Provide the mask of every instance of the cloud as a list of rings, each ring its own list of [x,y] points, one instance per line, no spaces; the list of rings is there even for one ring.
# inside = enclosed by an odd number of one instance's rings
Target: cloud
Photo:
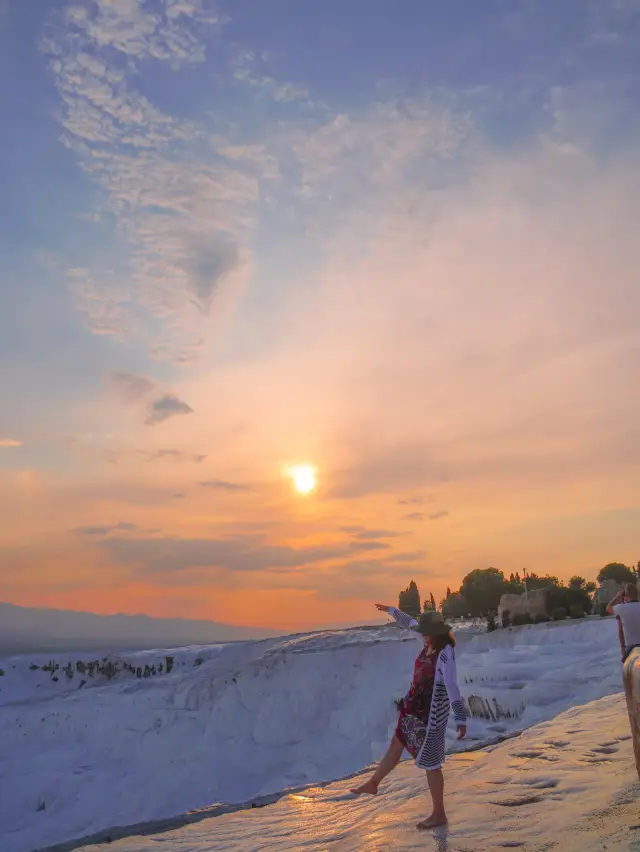
[[[240,48],[234,57],[232,64],[234,78],[257,90],[261,94],[266,94],[277,103],[290,103],[301,100],[307,106],[311,106],[308,89],[291,83],[280,83],[264,71],[265,62],[264,57],[252,51]]]
[[[423,521],[425,517],[425,513],[416,512],[410,513],[403,516],[402,519],[404,521],[412,521],[416,522]]]
[[[425,498],[418,496],[414,496],[412,497],[403,499],[399,499],[397,502],[398,505],[422,505],[427,502]]]
[[[427,554],[424,550],[417,550],[415,551],[398,553],[393,555],[393,561],[396,563],[410,563],[422,561],[426,558]]]
[[[185,497],[184,493],[180,492],[175,492],[171,495],[172,499],[184,499]]]
[[[23,446],[23,441],[9,438],[0,438],[0,448],[17,448]]]
[[[319,598],[332,599],[348,599],[355,598],[362,601],[363,597],[371,599],[380,598],[384,599],[389,593],[389,588],[395,585],[399,587],[405,582],[398,579],[399,573],[405,568],[391,557],[388,561],[376,560],[357,560],[318,568],[310,567],[302,571],[276,574],[268,573],[260,575],[255,581],[262,588],[270,589],[276,588],[314,591]],[[228,578],[220,577],[222,584]]]
[[[74,5],[67,8],[66,15],[67,21],[76,38],[93,42],[96,46],[105,47],[129,57],[139,59],[169,60],[173,62],[190,64],[202,62],[205,57],[203,46],[196,34],[197,25],[218,28],[221,22],[219,17],[212,12],[203,8],[200,0],[181,0],[153,8],[149,5],[129,0],[115,3],[110,0],[97,0],[89,9],[84,5]],[[87,61],[87,67],[93,71],[100,67],[101,61],[95,57],[90,65]]]
[[[330,563],[305,565],[302,570],[267,570],[252,573],[250,583],[251,587],[257,590],[298,590],[313,591],[318,598],[331,599],[358,598],[385,599],[392,588],[394,594],[400,586],[405,585],[416,570],[415,562],[425,557],[423,552],[397,558],[390,554],[388,559],[357,559],[349,561],[335,560]],[[207,587],[213,580],[217,589],[246,589],[247,579],[244,574],[217,568],[188,568],[176,573],[155,574],[154,581],[160,585],[172,588],[195,586]],[[429,570],[428,575],[430,580],[442,576]]]
[[[380,549],[379,542],[339,543],[296,548],[286,545],[264,545],[262,536],[246,535],[219,539],[185,538],[138,539],[132,538],[106,538],[102,545],[117,562],[134,567],[137,573],[150,574],[181,571],[193,568],[217,568],[232,571],[287,571],[315,563],[333,560],[350,555],[354,550],[367,552]]]
[[[193,409],[186,403],[175,396],[170,394],[166,394],[152,402],[149,408],[149,413],[145,422],[148,425],[159,423],[177,415],[183,415],[193,413]]]
[[[151,453],[142,452],[147,456],[150,461],[167,459],[182,463],[188,462],[201,463],[207,458],[207,454],[197,454],[185,452],[177,449],[160,449]]]
[[[133,373],[111,373],[107,378],[108,383],[112,386],[126,403],[135,403],[141,401],[157,390],[155,383],[143,376]],[[193,413],[193,409],[186,403],[171,393],[163,393],[160,397],[149,403],[147,417],[145,421],[147,425],[161,422],[175,415]],[[159,449],[151,453],[147,451],[140,451],[141,455],[145,455],[151,460],[155,459],[172,458],[177,461],[203,461],[207,455],[199,454],[188,454],[175,449]]]
[[[73,530],[79,535],[86,536],[92,536],[101,537],[106,536],[110,533],[118,531],[134,531],[137,529],[137,525],[127,522],[120,522],[114,525],[87,526],[78,527]]]
[[[351,549],[355,551],[364,551],[385,550],[390,549],[391,545],[386,542],[378,541],[355,541],[350,544]]]
[[[188,285],[192,293],[196,304],[202,312],[207,313],[216,289],[239,265],[239,253],[238,246],[230,236],[222,233],[213,233],[200,243],[192,246],[184,261],[184,267],[188,277]]]
[[[403,535],[403,532],[394,531],[383,529],[368,529],[362,526],[345,526],[340,527],[340,531],[362,540],[369,540],[395,538]]]
[[[432,520],[436,520],[441,519],[446,517],[450,514],[448,510],[443,510],[429,515],[429,519]]]
[[[65,444],[71,452],[87,457],[95,458],[113,465],[135,463],[141,460],[148,462],[157,462],[170,461],[179,464],[200,464],[207,459],[207,454],[201,453],[195,453],[173,448],[160,448],[154,451],[121,447],[113,447],[101,448],[100,444],[114,436],[108,435],[101,436],[88,436],[83,440],[76,438],[65,439]]]
[[[114,249],[112,263],[96,263],[85,269],[71,263],[70,285],[78,309],[93,333],[145,340],[150,354],[184,363],[194,355],[194,344],[211,332],[205,316],[199,322],[190,307],[195,303],[205,315],[215,294],[222,309],[245,277],[251,210],[259,201],[260,146],[247,147],[233,160],[217,154],[217,149],[228,148],[234,140],[218,131],[219,121],[186,119],[155,104],[139,87],[143,68],[163,66],[178,78],[181,68],[204,63],[211,39],[221,30],[221,18],[197,0],[153,4],[99,0],[71,5],[49,28],[39,47],[49,57],[52,76],[60,98],[61,142],[74,153],[81,169],[100,189],[97,204],[86,216],[97,228],[110,229]]]
[[[90,5],[74,4],[41,42],[60,100],[61,140],[74,154],[83,173],[100,188],[98,204],[87,215],[99,228],[110,230],[114,246],[113,264],[70,265],[70,284],[78,308],[92,332],[143,340],[151,355],[185,364],[198,355],[201,341],[210,339],[209,308],[216,303],[215,319],[228,315],[251,272],[253,238],[260,215],[279,217],[290,207],[299,223],[313,219],[306,245],[334,237],[356,212],[368,218],[377,204],[388,211],[388,189],[404,184],[408,171],[439,177],[442,164],[463,145],[471,125],[466,109],[452,110],[445,98],[392,96],[357,109],[350,115],[332,112],[324,103],[316,102],[302,85],[275,79],[267,70],[266,54],[216,40],[224,21],[195,1],[156,5],[96,0]],[[204,63],[213,44],[216,66],[228,71],[207,76],[211,102],[234,103],[228,119],[226,110],[205,111],[206,119],[194,119],[195,110],[169,110],[166,99],[152,100],[144,69],[163,66],[179,87],[185,67]],[[284,179],[294,172],[301,177],[292,181]],[[265,117],[256,130],[256,116]]]
[[[408,167],[420,163],[424,169],[423,176],[431,175],[441,160],[446,160],[461,148],[472,129],[470,118],[461,111],[456,114],[446,103],[438,103],[435,98],[419,97],[381,100],[349,115],[344,113],[331,115],[312,131],[299,130],[293,141],[293,150],[300,166],[302,191],[305,196],[330,193],[351,205],[357,196],[367,195],[372,199],[378,199],[390,186],[404,184]],[[354,168],[354,151],[358,157],[358,167]]]
[[[219,490],[232,492],[249,491],[249,486],[239,483],[221,480],[207,480],[199,482],[199,485],[204,488],[215,490]]]
[[[107,381],[126,402],[133,403],[143,398],[149,394],[154,390],[154,383],[146,377],[137,374],[124,372],[110,374],[107,378]]]

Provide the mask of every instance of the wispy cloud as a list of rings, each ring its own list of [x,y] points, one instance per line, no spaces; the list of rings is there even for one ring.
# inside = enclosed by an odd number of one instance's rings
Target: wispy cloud
[[[107,384],[112,387],[126,402],[136,402],[142,399],[154,391],[154,383],[146,377],[132,373],[122,372],[110,374],[107,378]]]
[[[52,29],[40,46],[48,56],[63,108],[63,143],[74,151],[82,168],[104,191],[103,202],[92,214],[98,226],[105,226],[115,215],[119,233],[113,236],[121,243],[120,260],[109,267],[73,270],[73,292],[90,328],[97,333],[148,336],[148,347],[178,361],[184,360],[204,328],[188,310],[191,303],[205,313],[220,282],[242,277],[246,256],[247,208],[257,199],[257,185],[244,156],[232,161],[215,155],[215,148],[229,144],[207,126],[176,117],[160,108],[136,88],[143,63],[150,61],[166,65],[178,77],[182,68],[205,62],[208,40],[220,30],[221,19],[198,0],[185,0],[164,4],[99,0],[68,6],[62,24]],[[172,317],[189,318],[187,323],[165,323],[160,336],[150,330],[155,319]]]
[[[85,536],[98,537],[106,536],[113,532],[134,531],[137,529],[137,525],[127,522],[120,522],[113,525],[93,525],[77,527],[74,531],[79,535]]]
[[[222,480],[212,480],[201,481],[199,484],[201,487],[213,490],[218,490],[230,492],[235,492],[248,491],[250,487],[245,484]]]
[[[8,438],[0,438],[0,448],[17,448],[23,446],[23,442],[20,440]]]
[[[168,419],[177,415],[184,415],[193,413],[193,409],[186,403],[175,396],[170,394],[166,394],[161,397],[150,404],[148,416],[145,421],[146,425],[151,425],[163,422]]]
[[[181,463],[188,462],[199,464],[206,460],[207,454],[195,454],[176,449],[159,449],[152,453],[145,453],[150,461],[159,460],[170,460]]]
[[[71,281],[78,305],[93,332],[146,338],[150,353],[182,363],[191,361],[210,329],[205,316],[214,301],[224,314],[251,271],[251,235],[259,212],[273,203],[281,214],[282,204],[295,204],[304,219],[314,216],[314,241],[339,233],[341,218],[367,207],[362,198],[386,206],[387,188],[406,180],[410,170],[438,177],[438,165],[463,146],[471,127],[467,113],[433,97],[387,98],[349,114],[334,114],[323,104],[314,102],[305,87],[276,79],[267,72],[264,53],[233,46],[227,56],[229,78],[211,77],[216,95],[247,97],[247,116],[258,108],[253,96],[283,114],[268,112],[269,120],[256,136],[254,122],[213,119],[185,119],[154,103],[140,88],[140,73],[150,59],[166,65],[178,82],[185,68],[205,62],[208,49],[224,22],[196,1],[166,4],[95,2],[70,6],[61,25],[42,41],[62,104],[63,142],[74,151],[83,170],[104,191],[103,202],[91,215],[98,226],[105,227],[116,217],[119,231],[113,235],[122,249],[111,267],[71,269]],[[294,167],[301,181],[286,183],[282,177]]]
[[[450,514],[448,510],[443,510],[429,515],[429,519],[432,520],[438,520],[446,517]]]
[[[357,538],[361,540],[370,540],[396,538],[402,536],[402,532],[384,529],[371,529],[361,526],[342,526],[340,531]]]
[[[354,543],[340,543],[294,548],[290,546],[264,544],[253,535],[221,539],[163,538],[159,539],[127,538],[106,538],[103,545],[113,558],[144,573],[155,573],[183,571],[190,568],[209,567],[235,571],[287,571],[307,565],[338,559],[349,555],[356,549],[361,552],[380,549],[377,543],[362,542],[354,549]]]
[[[391,546],[387,541],[372,540],[370,541],[352,541],[350,544],[351,550],[360,552],[363,551],[390,550]]]
[[[126,404],[146,404],[146,412],[145,424],[150,425],[162,422],[176,415],[193,413],[193,408],[174,394],[162,391],[155,382],[145,376],[133,373],[120,372],[108,374],[105,381]],[[138,450],[138,454],[151,460],[172,459],[176,461],[190,461],[201,462],[206,458],[206,454],[187,453],[173,448],[160,448],[154,451]],[[118,452],[108,451],[112,461],[127,455],[131,455],[131,451],[123,450]],[[160,396],[153,400],[148,400],[152,394]]]

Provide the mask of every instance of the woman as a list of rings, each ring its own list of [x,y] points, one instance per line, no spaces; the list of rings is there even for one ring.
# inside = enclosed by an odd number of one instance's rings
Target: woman
[[[389,748],[371,778],[351,792],[358,794],[377,794],[380,782],[399,764],[404,749],[410,752],[418,767],[426,770],[433,806],[431,817],[417,824],[418,829],[429,829],[448,824],[444,804],[444,781],[441,767],[444,760],[446,731],[450,706],[453,710],[460,740],[466,736],[466,714],[457,683],[454,646],[455,642],[449,625],[445,624],[440,614],[432,611],[423,612],[419,621],[394,607],[376,604],[377,609],[391,615],[400,626],[422,633],[424,646],[415,662],[413,679],[408,693],[399,703],[399,717],[397,726]]]

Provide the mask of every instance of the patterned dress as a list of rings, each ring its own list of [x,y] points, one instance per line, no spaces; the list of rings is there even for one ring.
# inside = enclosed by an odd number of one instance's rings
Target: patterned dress
[[[451,709],[457,726],[466,725],[467,715],[457,682],[455,650],[452,646],[446,646],[437,656],[421,651],[417,658],[411,687],[401,707],[396,734],[405,747],[414,757],[416,766],[427,771],[440,769],[445,759],[446,731]],[[416,619],[392,606],[388,612],[401,627],[415,630],[418,625]]]
[[[426,646],[420,653],[415,661],[413,679],[409,691],[401,703],[399,718],[395,733],[407,751],[416,759],[425,740],[428,723],[434,686],[435,668],[437,656],[435,652],[428,652]]]

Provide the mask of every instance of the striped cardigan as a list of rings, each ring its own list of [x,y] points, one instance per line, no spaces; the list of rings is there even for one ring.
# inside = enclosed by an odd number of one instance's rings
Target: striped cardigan
[[[467,716],[458,685],[455,658],[455,649],[451,646],[446,646],[438,656],[434,681],[434,689],[425,739],[415,762],[419,768],[429,771],[439,769],[445,758],[445,738],[450,709],[453,710],[454,718],[457,726],[466,725]],[[400,626],[414,631],[418,625],[416,619],[392,606],[388,611]]]

